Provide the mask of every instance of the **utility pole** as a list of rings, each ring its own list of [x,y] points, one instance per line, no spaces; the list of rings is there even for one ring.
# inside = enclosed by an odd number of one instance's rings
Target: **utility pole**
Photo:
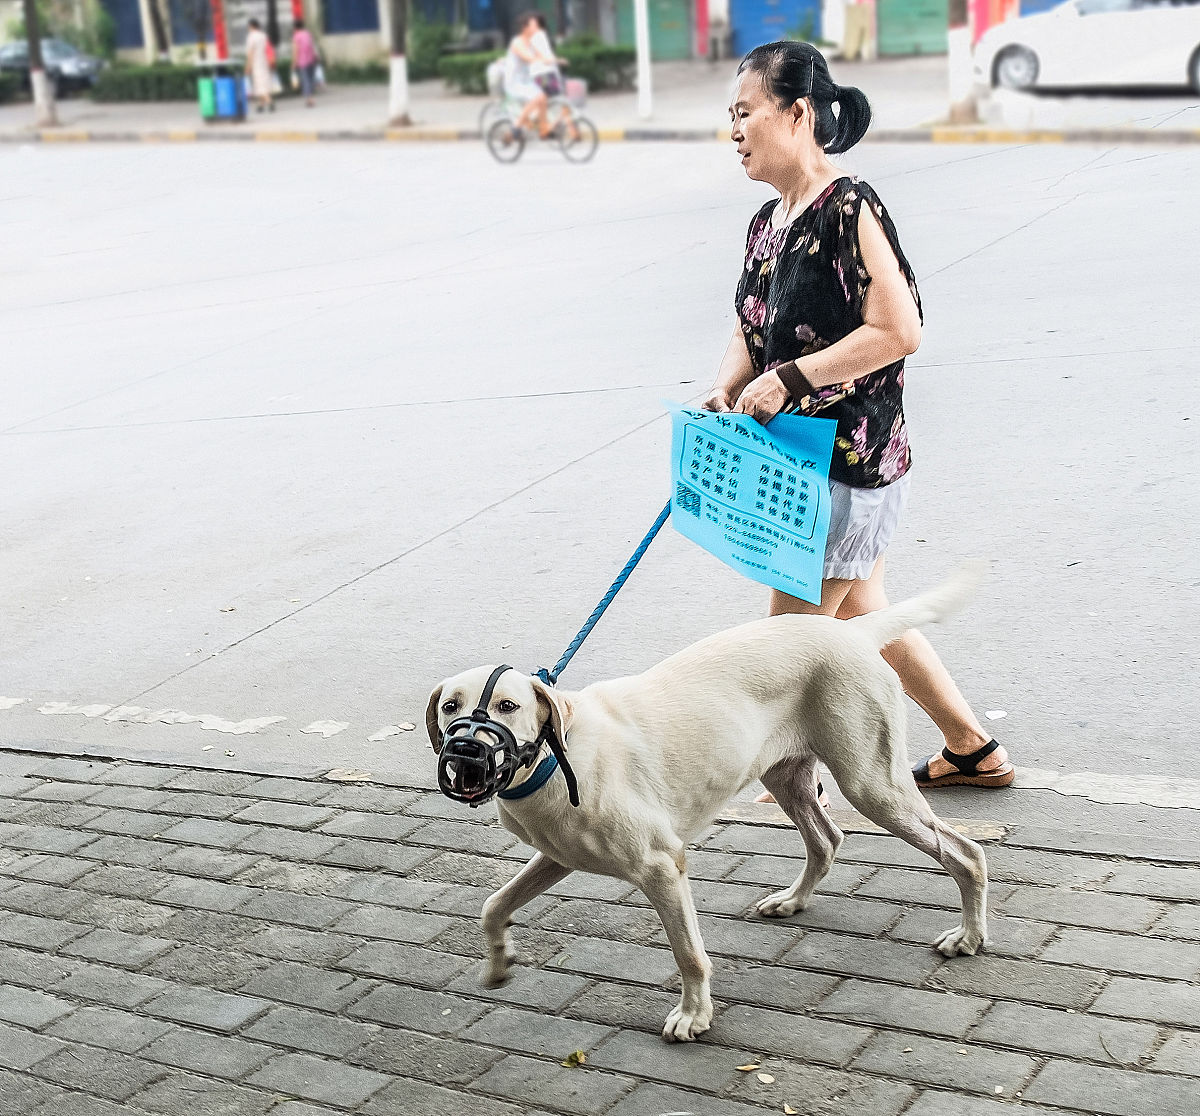
[[[948,37],[949,121],[953,124],[968,124],[977,123],[979,119],[974,90],[972,47],[969,7],[967,0],[949,0],[948,13],[949,20]]]
[[[390,45],[388,122],[392,126],[409,126],[412,122],[409,112],[409,94],[406,53],[408,0],[389,0],[390,27],[391,41]]]
[[[35,107],[35,122],[37,127],[52,127],[58,124],[53,87],[45,71],[41,45],[41,32],[35,0],[24,0],[24,17],[28,46],[31,88]]]
[[[638,116],[648,120],[652,114],[652,92],[651,59],[647,0],[634,0],[636,64],[638,94],[637,105]]]

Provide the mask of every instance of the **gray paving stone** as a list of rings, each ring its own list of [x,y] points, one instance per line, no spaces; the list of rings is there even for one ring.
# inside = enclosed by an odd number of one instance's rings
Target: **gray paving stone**
[[[236,878],[237,883],[254,888],[297,893],[322,897],[349,898],[348,892],[361,877],[361,873],[349,869],[327,865],[263,858]]]
[[[48,784],[40,780],[20,775],[12,775],[5,773],[0,773],[0,795],[9,798],[15,798],[35,788],[53,784]]]
[[[428,1034],[450,1034],[461,1030],[493,1009],[492,1004],[451,994],[401,986],[386,985],[376,989],[349,1009],[346,1014],[359,1018],[401,1027]]]
[[[961,1038],[981,1016],[989,1001],[975,996],[920,990],[897,986],[883,986],[860,980],[846,980],[816,1009],[822,1015],[884,1027],[891,1027]]]
[[[1031,959],[1039,955],[1043,946],[1058,929],[1053,924],[1009,917],[989,917],[986,951],[997,955]],[[917,943],[927,947],[943,932],[955,924],[954,916],[943,911],[930,909],[915,909],[906,913],[889,932],[890,938]]]
[[[612,1109],[605,1116],[662,1116],[666,1113],[686,1113],[698,1116],[761,1116],[764,1110],[761,1106],[708,1097],[700,1098],[693,1092],[656,1084],[646,1083],[638,1086]]]
[[[39,1062],[36,1067],[37,1075],[57,1085],[80,1090],[112,1100],[124,1101],[164,1075],[164,1068],[134,1057],[109,1050],[75,1044],[50,1058]]]
[[[700,914],[698,920],[705,949],[711,956],[722,956],[766,962],[773,962],[797,943],[803,931],[786,922],[772,921],[759,918],[733,918]],[[669,946],[665,930],[660,928],[657,945]]]
[[[534,922],[540,928],[566,933],[648,945],[662,933],[662,923],[656,912],[647,908],[601,901],[543,897],[550,904]]]
[[[705,1042],[666,1045],[660,1036],[628,1030],[618,1032],[589,1054],[588,1066],[663,1082],[673,1086],[694,1088],[707,1093],[723,1093],[740,1075],[735,1067],[750,1055],[748,1050],[721,1050]]]
[[[1145,1116],[1148,1112],[1160,1116],[1195,1116],[1197,1095],[1195,1079],[1091,1066],[1082,1074],[1076,1064],[1051,1060],[1024,1091],[1024,1100],[1067,1107],[1105,1116]]]
[[[240,990],[244,984],[271,964],[268,959],[226,949],[188,944],[182,944],[169,953],[155,960],[143,969],[143,973],[179,984],[194,984],[229,992]]]
[[[915,1090],[907,1085],[823,1067],[811,1066],[780,1058],[773,1057],[763,1060],[761,1069],[776,1080],[769,1083],[760,1082],[756,1073],[739,1074],[732,1098],[758,1104],[777,1113],[782,1112],[785,1102],[807,1115],[832,1116],[894,1116],[914,1097]]]
[[[1143,935],[1124,935],[1072,928],[1063,928],[1042,954],[1042,960],[1071,965],[1083,965],[1100,970],[1162,978],[1187,980],[1200,978],[1200,944],[1168,941]]]
[[[60,1091],[55,1097],[33,1112],[31,1116],[129,1116],[134,1111],[127,1106],[78,1092]],[[1,1106],[0,1111],[5,1111]]]
[[[323,784],[324,790],[320,798],[314,800],[321,805],[346,810],[389,814],[410,812],[410,807],[421,801],[446,800],[440,795],[422,794],[415,791],[368,784],[346,785]]]
[[[264,829],[248,837],[236,847],[241,851],[264,854],[276,857],[288,857],[298,860],[316,860],[339,845],[339,839],[310,833],[290,831],[286,832]]]
[[[522,868],[519,861],[504,858],[473,855],[457,852],[439,852],[432,848],[424,851],[429,854],[427,860],[411,873],[416,878],[458,886],[469,885],[495,890],[512,878]],[[574,873],[555,888],[575,880],[604,880],[610,884],[624,881],[611,881],[604,877],[595,877],[582,873]],[[574,892],[552,889],[549,894],[570,894],[586,898],[613,898],[613,894],[590,894],[578,895]],[[631,891],[630,885],[624,883],[617,893],[624,895]]]
[[[10,944],[48,950],[55,950],[89,932],[92,927],[32,915],[14,914],[0,919],[0,941]]]
[[[226,819],[250,806],[252,801],[246,798],[185,791],[166,791],[154,808],[155,812],[192,818],[221,820]]]
[[[0,1067],[7,1070],[26,1070],[40,1061],[65,1049],[64,1043],[46,1035],[0,1023]],[[0,1113],[5,1110],[0,1105]]]
[[[691,846],[686,851],[687,874],[693,885],[701,881],[718,881],[727,877],[747,860],[739,854],[723,853]]]
[[[85,800],[96,794],[97,790],[93,785],[50,781],[20,780],[27,784],[23,791],[16,789],[4,789],[0,779],[0,793],[8,795],[20,794],[26,799],[30,800],[64,802],[76,802]]]
[[[755,854],[772,856],[789,856],[803,859],[805,848],[799,832],[791,828],[738,824],[732,824],[713,834],[703,845],[703,849],[739,854]]]
[[[305,803],[315,802],[328,796],[329,789],[333,784],[317,781],[275,777],[268,777],[259,779],[243,788],[245,795],[255,799],[269,799]]]
[[[961,894],[955,881],[948,874],[904,870],[896,868],[881,868],[855,890],[856,897],[878,898],[909,905],[916,903],[952,911],[961,910]],[[994,906],[1015,890],[1012,886],[992,880],[988,896]]]
[[[174,946],[173,942],[159,938],[140,935],[134,935],[106,929],[99,929],[63,947],[64,954],[133,969],[139,969]]]
[[[166,795],[158,789],[145,787],[116,785],[98,789],[94,786],[88,788],[90,795],[90,805],[114,809],[129,810],[147,813],[153,813],[157,805],[166,799]]]
[[[182,769],[171,779],[163,785],[173,791],[192,791],[219,796],[240,795],[248,789],[253,788],[262,781],[258,776],[241,772],[204,769]]]
[[[61,996],[75,998],[123,1008],[134,1008],[171,987],[167,982],[103,965],[79,961],[65,979],[54,985],[53,990]]]
[[[22,824],[16,833],[10,833],[5,840],[9,847],[23,850],[62,854],[72,853],[94,840],[94,834],[87,832],[80,832],[43,825],[28,825]]]
[[[307,1054],[288,1054],[277,1058],[248,1079],[248,1083],[308,1100],[348,1107],[354,1107],[363,1103],[373,1094],[391,1081],[390,1077],[384,1074],[318,1058]]]
[[[1032,1075],[1039,1063],[1024,1055],[994,1050],[973,1044],[957,1043],[905,1034],[881,1033],[874,1037],[852,1063],[853,1068],[885,1075],[890,1077],[968,1092],[993,1094],[996,1087],[1001,1087],[1006,1095],[1013,1096]]]
[[[22,1116],[37,1109],[49,1116],[56,1116],[56,1112],[44,1110],[43,1105],[56,1103],[57,1098],[69,1095],[65,1090],[22,1073],[0,1071],[0,1112],[7,1116]]]
[[[624,981],[653,986],[662,985],[676,973],[676,964],[671,951],[599,939],[579,939],[550,962],[551,967],[601,977],[609,977],[618,973]]]
[[[177,776],[178,768],[130,763],[119,763],[91,780],[92,784],[154,787],[163,786]]]
[[[176,910],[170,907],[128,898],[99,894],[95,894],[73,911],[73,920],[103,929],[138,935],[147,934],[151,936],[177,914]]]
[[[106,1008],[80,1007],[71,1014],[59,1020],[47,1029],[46,1033],[62,1039],[89,1044],[130,1054],[135,1053],[170,1030],[170,1026],[138,1014]]]
[[[1146,1019],[1182,1027],[1195,1027],[1200,1017],[1200,986],[1178,982],[1155,981],[1130,977],[1114,977],[1090,1009],[1095,1013],[1134,1019]]]
[[[0,945],[0,972],[8,982],[30,988],[45,989],[61,981],[79,966],[80,962],[68,961],[53,955]]]
[[[273,1009],[244,1030],[243,1036],[291,1049],[338,1058],[343,1057],[372,1039],[380,1030],[375,1026],[292,1007],[279,1007]]]
[[[194,1116],[198,1113],[208,1116],[262,1116],[276,1105],[276,1098],[266,1093],[237,1086],[208,1080],[185,1073],[172,1073],[135,1096],[132,1101],[141,1109],[173,1116]]]
[[[592,1022],[624,1029],[642,1031],[657,1036],[661,1035],[666,1016],[679,1002],[679,992],[659,992],[640,987],[611,983],[596,983],[572,1001],[565,1010],[565,1014]],[[715,1010],[719,1013],[723,1005],[715,1004]]]
[[[1006,998],[1051,1006],[1083,1008],[1093,1001],[1108,979],[1107,974],[1090,972],[1086,970],[982,955],[957,957],[941,967],[927,986],[994,997],[1002,995]]]
[[[839,850],[838,857],[843,860],[865,862],[885,866],[918,868],[931,873],[942,873],[943,869],[935,860],[896,837],[885,834],[848,833]]]
[[[30,853],[7,849],[0,847],[0,875],[8,877],[14,877],[24,876],[26,872],[40,864],[57,860],[66,860],[71,858],[59,857],[50,854]],[[86,868],[90,869],[92,865],[88,864]],[[0,881],[6,884],[12,881]]]
[[[775,966],[765,966],[725,959],[715,966],[711,977],[714,1000],[749,1003],[754,1006],[777,1008],[795,1012],[810,1009],[826,996],[838,983],[839,977]]]
[[[540,1105],[584,1116],[599,1116],[632,1089],[634,1082],[629,1078],[585,1068],[564,1068],[554,1062],[541,1061],[518,1055],[509,1055],[472,1083],[472,1089],[522,1104]]]
[[[254,831],[254,827],[238,823],[202,818],[190,818],[164,829],[159,835],[162,840],[186,844],[196,844],[221,848],[231,849],[247,839]]]
[[[459,1116],[466,1112],[472,1116],[523,1116],[527,1109],[492,1098],[465,1094],[460,1090],[448,1089],[414,1080],[399,1080],[375,1095],[362,1111],[365,1116]],[[276,1110],[283,1116],[289,1116],[285,1111]],[[309,1116],[298,1112],[295,1116]]]
[[[0,984],[0,1019],[34,1029],[41,1029],[54,1020],[70,1012],[75,1005],[52,995],[9,984]]]
[[[322,933],[290,927],[267,927],[260,930],[239,946],[250,953],[283,960],[292,959],[324,966],[332,965],[346,957],[364,943],[359,939],[331,933]]]
[[[369,938],[380,938],[422,945],[431,941],[453,924],[450,918],[429,913],[413,911],[399,911],[383,907],[357,906],[330,926],[331,930]]]
[[[1200,1032],[1175,1032],[1157,1053],[1150,1064],[1152,1068],[1161,1072],[1187,1075],[1200,1078]]]
[[[1157,920],[1152,929],[1153,935],[1163,935],[1195,941],[1200,941],[1200,907],[1193,905],[1176,905],[1171,907]]]
[[[279,1052],[272,1047],[249,1041],[243,1038],[218,1036],[201,1030],[171,1025],[169,1032],[141,1051],[142,1057],[171,1066],[231,1080],[240,1080],[264,1064]]]
[[[368,870],[383,870],[400,874],[408,873],[430,859],[433,854],[432,850],[423,848],[413,848],[381,841],[349,839],[341,842],[328,852],[318,858],[321,863]]]
[[[1200,901],[1200,886],[1195,867],[1168,867],[1132,862],[1117,865],[1112,875],[1102,886],[1105,891],[1117,892],[1152,898],[1159,898],[1171,900]]]
[[[462,822],[435,820],[427,822],[404,836],[414,844],[429,846],[439,849],[460,851],[477,855],[498,856],[514,848],[518,840],[506,830],[498,826],[483,826]],[[372,834],[360,831],[356,835],[367,836]]]
[[[785,921],[789,925],[861,935],[874,938],[882,936],[900,917],[903,907],[880,900],[857,899],[843,896],[823,895],[818,893],[806,910],[798,912]]]
[[[560,1062],[576,1050],[592,1053],[598,1044],[613,1034],[612,1028],[587,1022],[565,1019],[507,1007],[498,1007],[461,1032],[461,1037],[467,1041],[475,1041],[515,1052],[551,1057]]]
[[[90,891],[136,899],[151,899],[173,879],[165,874],[147,868],[116,865],[106,865],[95,868],[75,882],[75,887]]]
[[[415,892],[410,901],[404,901],[407,897],[403,891],[393,899],[382,893],[370,900],[384,905],[422,907],[431,912],[455,915],[475,919],[480,918],[483,904],[492,893],[491,889],[466,885],[455,886],[389,877],[387,882],[396,881],[418,889],[429,889],[423,894],[419,891]],[[538,916],[566,901],[554,896],[542,895],[528,903],[514,914],[514,924],[523,925],[537,921]]]
[[[1013,1047],[1037,1053],[1056,1054],[1068,1058],[1135,1066],[1147,1055],[1157,1040],[1159,1030],[1154,1024],[1123,1021],[1010,1002],[1000,1002],[993,1005],[983,1020],[970,1031],[970,1041]]]
[[[345,811],[319,827],[319,832],[324,835],[394,841],[404,840],[425,824],[420,820],[397,814],[380,814],[355,811]],[[437,844],[433,840],[420,843]]]
[[[1055,851],[1078,852],[1099,856],[1143,859],[1193,864],[1200,863],[1200,839],[1170,839],[1155,833],[1137,833],[1125,828],[1103,833],[1091,832],[1072,828],[1020,825],[1013,828],[1004,839],[1007,846],[1047,849]]]
[[[1119,865],[1110,859],[1102,859],[1042,850],[1001,846],[989,846],[986,850],[990,880],[1068,888],[1098,888],[1113,875]]]
[[[911,1108],[906,1110],[905,1116],[1011,1116],[1015,1109],[1008,1098],[987,1099],[934,1090],[930,1090],[921,1094]],[[1015,1110],[1025,1116],[1058,1116],[1060,1109],[1053,1110],[1023,1102]]]
[[[346,973],[319,969],[303,964],[283,961],[274,964],[260,972],[245,984],[243,990],[247,994],[295,1004],[319,1010],[337,1012],[361,998],[374,986],[373,982],[354,977]]]
[[[536,927],[521,927],[511,936],[517,952],[516,964],[528,966],[543,966],[578,940],[575,935],[543,930]],[[454,920],[451,925],[430,945],[438,950],[470,958],[479,958],[487,955],[488,947],[479,921]]]
[[[271,1110],[271,1116],[340,1116],[332,1109],[312,1105],[299,1101],[286,1101],[281,1105]]]
[[[233,852],[205,847],[190,848],[186,847],[174,847],[158,863],[160,870],[185,876],[195,876],[227,881],[239,873],[243,872],[261,860],[261,856],[250,853]]]
[[[88,823],[85,829],[117,836],[138,837],[154,837],[170,826],[172,819],[162,814],[115,809],[110,809]],[[96,846],[88,846],[89,852],[93,851]],[[96,858],[103,859],[98,853]]]
[[[82,903],[85,897],[67,888],[34,881],[20,882],[14,881],[0,893],[0,908],[12,911],[52,918],[59,918],[68,914]]]
[[[700,913],[738,917],[751,914],[755,904],[765,893],[761,886],[721,881],[695,879],[690,881],[690,887],[696,908]],[[638,895],[635,900],[640,904],[648,902]]]
[[[462,973],[470,963],[470,959],[399,943],[377,941],[366,943],[338,962],[338,968],[437,990]]]
[[[29,769],[28,774],[35,777],[46,779],[58,779],[75,782],[93,782],[107,773],[113,765],[106,761],[69,758],[57,758],[44,761]]]
[[[225,1033],[232,1033],[263,1012],[270,1006],[266,1001],[248,996],[234,995],[194,986],[190,987],[174,987],[144,1005],[144,1010],[152,1015]]]
[[[401,1029],[389,1029],[381,1032],[370,1043],[349,1055],[347,1060],[396,1076],[417,1078],[439,1084],[462,1084],[472,1081],[502,1057],[502,1052],[449,1038],[439,1038]]]
[[[484,961],[477,961],[467,971],[448,984],[447,990],[474,998],[497,1002],[505,1002],[556,1014],[592,983],[585,977],[543,969],[514,966],[506,983],[498,988],[486,988],[481,983],[485,965]],[[649,995],[639,988],[637,995]]]
[[[497,806],[495,800],[475,809],[464,809],[462,804],[449,799],[439,793],[418,795],[404,808],[403,812],[417,818],[436,819],[486,826],[499,824]]]
[[[160,928],[159,936],[200,945],[237,947],[254,936],[267,925],[263,921],[226,913],[184,909],[179,911]]]
[[[233,815],[234,820],[253,824],[274,826],[300,830],[312,829],[336,816],[336,811],[304,804],[266,800],[255,802]]]
[[[631,898],[637,894],[636,888],[625,880],[582,872],[575,872],[549,889],[547,895],[569,898],[615,901]],[[518,865],[492,861],[493,871],[497,877],[494,881],[478,881],[486,886],[498,887],[519,869]],[[444,854],[436,863],[437,868],[449,870],[452,880],[456,854]]]
[[[844,1067],[865,1044],[874,1032],[869,1028],[790,1014],[754,1006],[731,1004],[721,1011],[704,1041],[753,1052],[783,1055],[805,1062]]]
[[[68,885],[94,867],[93,863],[82,859],[53,855],[35,857],[34,862],[22,867],[18,873],[23,879],[63,885]]]
[[[780,965],[822,971],[843,975],[878,979],[918,986],[942,965],[943,957],[932,949],[899,944],[885,939],[865,940],[811,930],[781,958]]]
[[[1069,891],[1053,889],[1020,887],[1002,901],[994,902],[993,906],[997,913],[1119,932],[1138,933],[1148,928],[1163,911],[1162,904],[1137,897],[1089,891]]]
[[[310,929],[323,929],[353,911],[352,905],[340,900],[272,891],[257,892],[240,907],[238,913],[242,916],[295,925]]]
[[[26,799],[27,807],[20,814],[20,823],[29,833],[43,828],[55,830],[56,835],[81,828],[89,821],[104,813],[104,809],[73,802],[51,802]],[[60,835],[52,838],[42,838],[57,843],[64,840]],[[45,851],[69,851],[71,850],[47,847]]]

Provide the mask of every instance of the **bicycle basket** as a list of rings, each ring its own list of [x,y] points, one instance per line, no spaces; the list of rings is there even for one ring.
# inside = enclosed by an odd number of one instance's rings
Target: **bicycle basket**
[[[486,72],[487,89],[490,94],[497,97],[503,95],[503,83],[505,67],[504,59],[497,59],[488,65]]]
[[[587,97],[587,83],[585,79],[567,78],[565,82],[565,97],[575,108],[585,108]]]

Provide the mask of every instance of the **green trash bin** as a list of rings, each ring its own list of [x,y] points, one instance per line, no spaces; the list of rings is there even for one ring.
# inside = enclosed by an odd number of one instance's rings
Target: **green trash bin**
[[[216,103],[214,78],[210,76],[198,78],[198,100],[201,117],[206,120],[213,120],[216,115]]]

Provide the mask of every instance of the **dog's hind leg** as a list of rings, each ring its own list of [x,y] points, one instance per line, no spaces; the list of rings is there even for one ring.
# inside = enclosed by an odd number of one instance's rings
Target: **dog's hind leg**
[[[936,816],[917,788],[906,765],[900,761],[905,757],[903,748],[896,754],[889,744],[878,764],[844,763],[839,755],[829,755],[826,761],[843,794],[866,817],[939,862],[958,884],[962,903],[962,923],[940,935],[932,944],[944,955],[975,954],[986,941],[987,867],[984,852],[979,845],[958,833]]]
[[[482,912],[482,928],[488,943],[488,967],[482,982],[488,988],[505,983],[510,963],[516,957],[509,931],[513,914],[523,906],[571,873],[570,869],[538,852],[513,878],[485,901]]]
[[[667,1015],[662,1034],[667,1041],[690,1042],[710,1027],[713,1011],[710,990],[711,965],[704,948],[686,869],[685,855],[681,847],[674,856],[664,853],[653,855],[633,880],[654,906],[662,921],[682,979],[681,1002]]]
[[[805,843],[806,857],[804,872],[790,887],[760,900],[756,906],[758,913],[766,917],[784,918],[804,909],[810,901],[816,887],[829,872],[843,837],[842,833],[819,802],[815,784],[815,758],[789,759],[776,764],[761,776],[761,781],[799,830]]]

